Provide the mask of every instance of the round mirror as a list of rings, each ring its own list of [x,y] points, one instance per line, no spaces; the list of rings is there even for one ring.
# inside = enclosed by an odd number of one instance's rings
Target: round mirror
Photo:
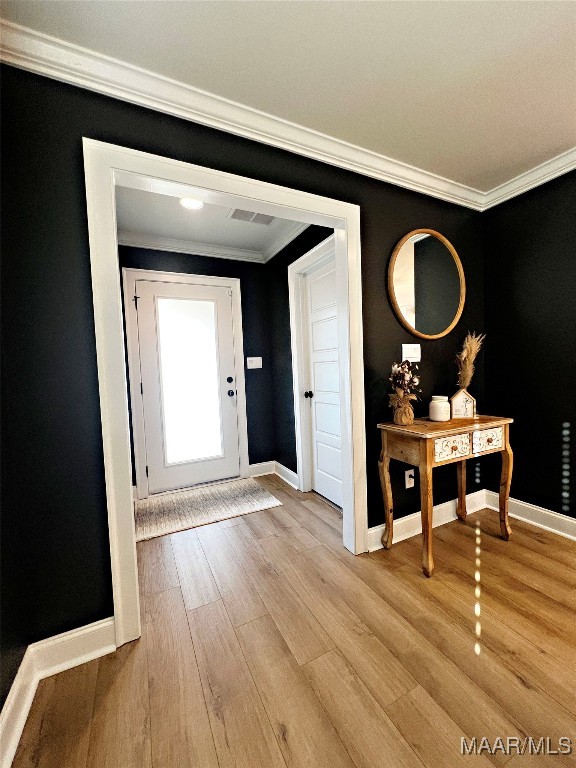
[[[465,282],[462,264],[452,244],[438,232],[430,229],[417,229],[402,238],[393,251],[388,270],[388,285],[391,302],[400,322],[416,336],[428,339],[440,338],[452,330],[461,316],[465,299]]]

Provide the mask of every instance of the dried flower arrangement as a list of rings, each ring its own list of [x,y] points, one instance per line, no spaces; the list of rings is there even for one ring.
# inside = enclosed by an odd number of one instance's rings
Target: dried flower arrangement
[[[395,392],[389,395],[391,407],[394,409],[393,418],[394,423],[401,425],[405,425],[412,424],[414,420],[414,414],[412,406],[412,401],[417,400],[419,396],[415,393],[421,393],[419,387],[420,379],[418,371],[418,365],[412,363],[404,360],[401,364],[395,363],[392,366],[391,375],[389,379],[395,391]]]
[[[463,344],[461,352],[456,355],[456,362],[458,369],[458,383],[460,388],[454,396],[450,398],[452,418],[469,418],[476,416],[476,400],[468,392],[466,388],[470,385],[475,369],[475,362],[485,339],[485,334],[478,335],[473,332],[468,332]]]
[[[458,367],[458,383],[460,387],[465,389],[469,386],[473,376],[475,368],[475,361],[485,339],[485,334],[476,335],[476,332],[468,332],[463,344],[461,352],[456,355],[456,363]]]

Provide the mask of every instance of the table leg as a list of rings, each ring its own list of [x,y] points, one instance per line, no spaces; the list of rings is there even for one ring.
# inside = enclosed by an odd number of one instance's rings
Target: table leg
[[[502,465],[501,478],[499,492],[499,510],[501,534],[504,540],[508,540],[512,532],[509,523],[508,515],[510,490],[511,484],[513,465],[513,453],[508,440],[508,435],[506,431],[505,449],[501,452],[502,460]]]
[[[385,450],[383,447],[379,461],[379,471],[382,491],[385,511],[385,528],[382,537],[382,544],[385,549],[390,549],[392,545],[393,531],[393,500],[389,468],[390,464],[390,460],[385,454]]]
[[[457,463],[458,498],[457,509],[457,516],[461,521],[465,521],[467,516],[466,501],[466,460]]]
[[[432,547],[433,499],[432,470],[430,464],[421,465],[419,470],[420,478],[421,508],[423,548],[422,568],[424,573],[427,577],[431,577],[434,571],[434,567]]]

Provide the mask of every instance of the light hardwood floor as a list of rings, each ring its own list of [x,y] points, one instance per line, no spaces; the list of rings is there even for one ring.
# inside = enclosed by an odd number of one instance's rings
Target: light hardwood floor
[[[576,544],[514,520],[511,541],[499,540],[497,514],[485,511],[434,530],[435,574],[430,580],[421,575],[420,536],[393,546],[392,550],[354,557],[341,546],[341,517],[315,494],[300,494],[272,475],[258,480],[284,503],[280,507],[138,544],[143,637],[110,655],[40,682],[13,768],[292,768],[457,768],[461,766],[561,767],[576,764]],[[461,755],[461,737],[530,737],[573,738],[575,756]],[[475,654],[475,523],[481,525],[481,653]]]

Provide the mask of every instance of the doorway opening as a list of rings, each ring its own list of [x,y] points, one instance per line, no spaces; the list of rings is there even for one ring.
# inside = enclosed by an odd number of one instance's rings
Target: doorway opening
[[[123,268],[123,293],[130,389],[133,454],[137,499],[144,499],[151,495],[234,477],[246,476],[249,463],[244,375],[240,279]]]
[[[359,209],[354,205],[84,138],[84,150],[93,294],[112,568],[116,644],[120,645],[140,636],[139,603],[133,516],[129,422],[120,283],[117,258],[118,240],[116,227],[115,188],[122,187],[152,191],[161,189],[163,194],[198,199],[203,202],[251,211],[264,216],[278,216],[307,225],[314,224],[333,229],[337,295],[345,298],[343,316],[338,315],[339,359],[337,364],[341,399],[343,545],[355,553],[366,551],[367,523],[360,261]]]

